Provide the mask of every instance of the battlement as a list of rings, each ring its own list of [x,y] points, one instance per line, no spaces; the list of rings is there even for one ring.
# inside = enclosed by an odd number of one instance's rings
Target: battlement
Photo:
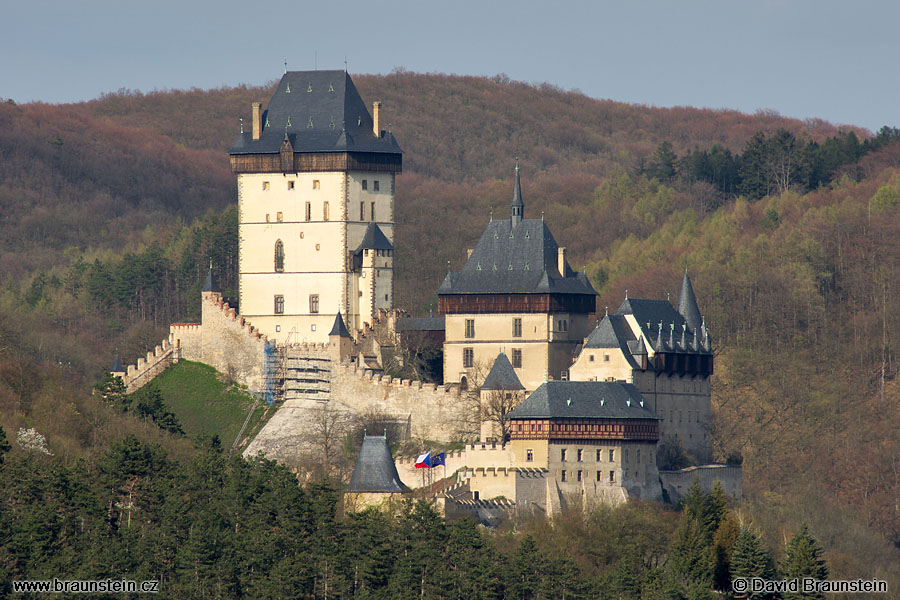
[[[127,393],[133,393],[148,383],[169,366],[179,360],[177,349],[169,340],[164,340],[144,357],[138,359],[136,364],[127,366],[123,379]]]
[[[357,362],[343,361],[336,366],[342,373],[351,374],[366,381],[396,388],[408,388],[427,392],[451,395],[459,395],[461,390],[458,383],[440,384],[427,383],[417,380],[404,379],[392,377],[361,365]]]

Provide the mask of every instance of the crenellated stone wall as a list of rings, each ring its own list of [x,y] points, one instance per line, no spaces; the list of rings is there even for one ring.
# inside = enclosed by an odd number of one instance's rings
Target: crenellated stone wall
[[[138,358],[136,365],[129,365],[123,378],[127,393],[133,393],[148,383],[172,364],[178,361],[179,357],[174,346],[168,340],[164,340],[143,358]]]

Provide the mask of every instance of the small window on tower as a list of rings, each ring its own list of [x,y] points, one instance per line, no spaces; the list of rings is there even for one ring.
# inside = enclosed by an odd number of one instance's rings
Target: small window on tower
[[[310,202],[306,202],[305,209],[305,218],[306,222],[311,220],[311,204]]]
[[[465,338],[475,338],[475,326],[474,319],[465,319]]]
[[[310,313],[315,314],[319,312],[319,294],[311,294],[309,297]]]
[[[329,203],[324,201],[323,206],[323,220],[328,222],[329,218]]]
[[[567,481],[567,474],[566,470],[561,470],[561,481],[563,482]]]
[[[282,222],[283,220],[283,213],[281,212],[277,212],[276,214],[276,218],[277,222]]]
[[[364,202],[360,202],[359,213],[360,217],[359,215],[360,222],[364,220],[364,212],[365,204]]]
[[[262,184],[262,189],[265,191],[269,190],[269,182],[267,181],[263,181]]]
[[[320,180],[313,180],[312,183],[312,189],[316,190],[320,189]]]
[[[275,246],[275,272],[284,272],[284,259],[285,259],[283,242],[281,240],[277,240]]]
[[[526,449],[526,462],[533,462],[534,458],[533,449]]]
[[[463,364],[464,368],[472,368],[474,361],[474,353],[472,348],[463,348]]]
[[[376,206],[376,202],[371,202],[371,209],[370,213],[371,217],[370,217],[373,222],[377,219],[375,217],[376,212],[375,210]]]
[[[283,295],[274,295],[274,314],[284,314],[284,299]]]
[[[374,180],[373,183],[373,190],[376,192],[380,191],[380,183],[378,180]]]
[[[522,337],[522,318],[513,318],[513,331],[512,333],[513,337]]]
[[[362,179],[362,190],[367,190],[368,188],[368,181],[364,179],[363,181]]]
[[[515,368],[522,368],[522,349],[512,349],[512,366]]]
[[[290,190],[294,190],[295,186],[295,182],[293,181],[288,181],[287,184],[287,189]]]

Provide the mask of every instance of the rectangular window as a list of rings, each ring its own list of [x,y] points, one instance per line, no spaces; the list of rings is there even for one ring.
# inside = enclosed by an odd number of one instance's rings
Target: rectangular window
[[[561,461],[564,462],[566,461],[567,450],[564,448],[560,450]]]
[[[561,470],[561,481],[564,482],[567,480],[567,474],[566,470]]]
[[[375,218],[376,212],[376,204],[375,202],[371,202],[370,210],[371,220],[372,222],[376,221],[376,216]]]
[[[610,357],[608,354],[604,354],[604,362],[609,362],[610,358]]]
[[[284,299],[283,295],[274,295],[274,314],[284,314]]]
[[[583,478],[583,472],[582,470],[578,470],[577,473],[577,481],[581,482]]]
[[[474,353],[472,348],[463,348],[463,364],[464,368],[469,368],[473,367],[474,359]]]
[[[328,222],[329,218],[329,204],[327,201],[323,203],[323,220]]]
[[[589,362],[594,362],[595,357],[593,356],[595,355],[591,354],[589,356]]]
[[[474,319],[465,319],[465,338],[475,338],[475,326]]]
[[[313,180],[312,183],[312,189],[316,190],[320,189],[320,180]]]
[[[610,483],[614,483],[615,481],[615,471],[610,471],[609,474],[609,481]]]
[[[513,331],[512,333],[513,337],[522,337],[522,318],[513,318]]]
[[[293,181],[288,181],[287,184],[287,189],[290,190],[294,190],[295,186],[295,182]]]
[[[262,183],[262,187],[263,191],[265,191],[269,190],[269,182],[267,181],[263,181]]]
[[[363,181],[362,179],[362,190],[367,190],[368,188],[368,181],[364,179]]]
[[[534,458],[533,451],[533,449],[526,449],[526,462],[533,462]]]
[[[319,312],[319,294],[311,294],[309,297],[309,303],[310,313],[315,314]]]
[[[577,449],[577,460],[578,462],[582,462],[583,458],[583,449]]]
[[[283,213],[279,211],[279,212],[276,213],[276,218],[277,222],[282,222],[283,220]]]
[[[365,204],[364,202],[360,202],[359,215],[359,220],[362,221],[364,220],[364,212]]]
[[[522,368],[522,349],[512,349],[512,366],[515,368]]]
[[[614,452],[616,452],[612,449],[610,449],[608,454],[609,460],[610,462],[614,462]]]
[[[596,478],[597,482],[602,482],[602,471],[598,470],[596,474]]]
[[[373,183],[373,190],[376,192],[380,191],[380,183],[378,180],[374,180]]]
[[[597,449],[596,452],[596,461],[598,462],[602,461],[602,449]]]
[[[306,202],[305,209],[305,218],[306,222],[311,220],[311,204],[310,202]]]

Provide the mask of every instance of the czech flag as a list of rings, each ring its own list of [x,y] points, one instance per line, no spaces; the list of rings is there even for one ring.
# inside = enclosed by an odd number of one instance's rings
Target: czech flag
[[[431,456],[430,452],[419,455],[415,464],[415,468],[431,468]]]

